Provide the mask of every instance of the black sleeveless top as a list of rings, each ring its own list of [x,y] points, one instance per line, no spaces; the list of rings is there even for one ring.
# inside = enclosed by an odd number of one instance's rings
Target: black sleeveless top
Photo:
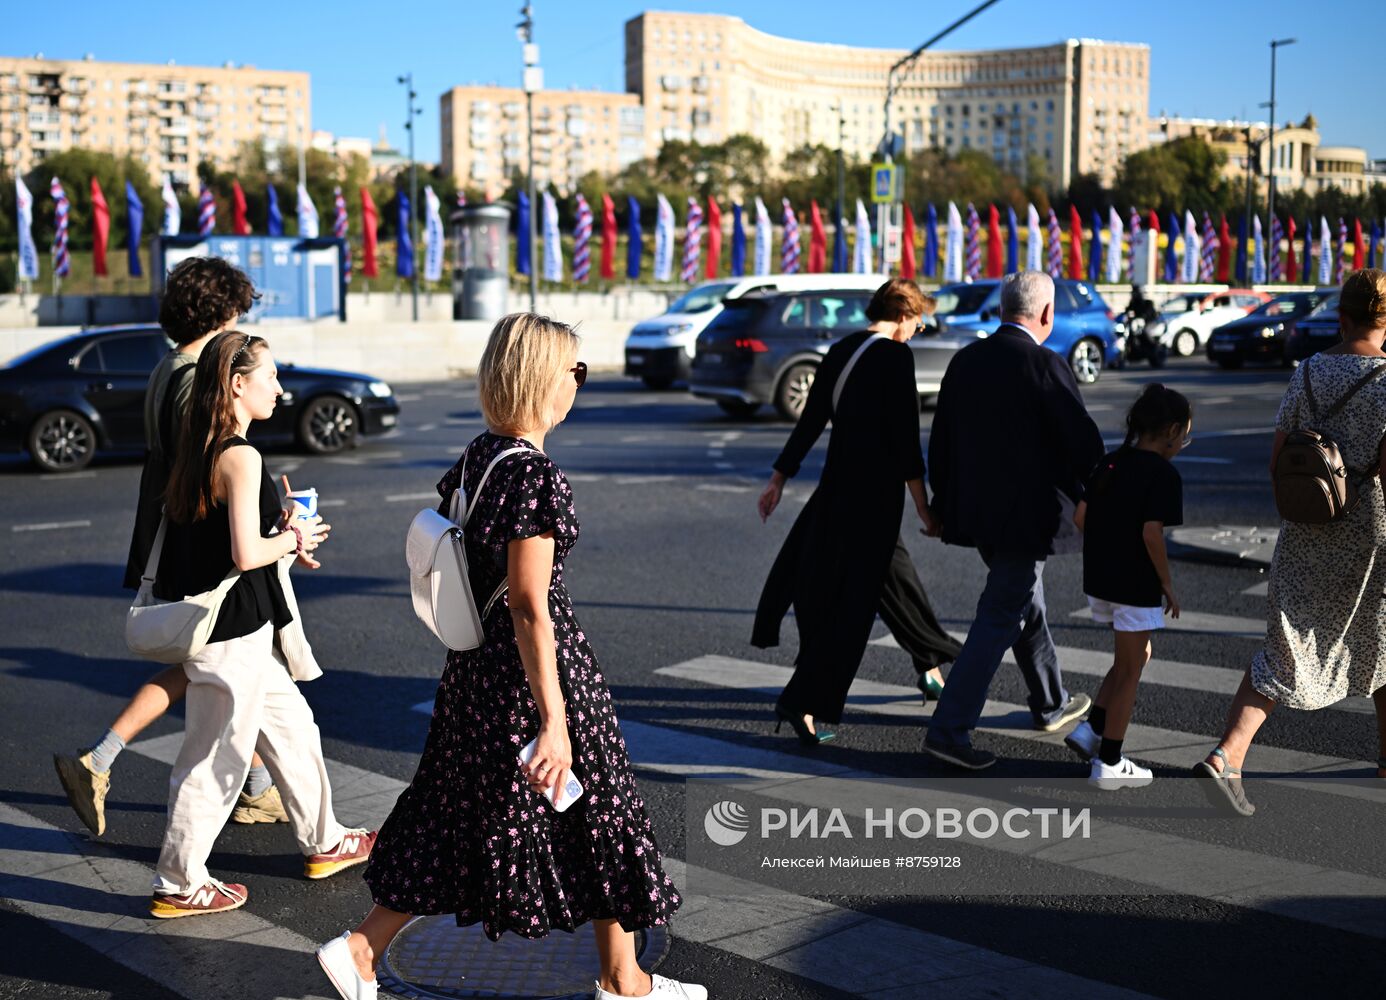
[[[214,501],[206,517],[186,525],[169,522],[153,589],[155,596],[165,600],[179,600],[214,589],[233,568],[228,507]],[[252,634],[271,621],[277,631],[293,621],[279,583],[276,564],[271,564],[243,573],[227,594],[208,642],[219,642]],[[261,536],[270,537],[282,516],[280,497],[264,464],[259,495]],[[241,437],[230,438],[224,447],[253,446]]]

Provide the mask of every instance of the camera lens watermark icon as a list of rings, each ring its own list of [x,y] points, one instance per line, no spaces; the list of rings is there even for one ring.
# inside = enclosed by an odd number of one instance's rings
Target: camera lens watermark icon
[[[745,809],[736,802],[728,800],[716,803],[706,813],[704,826],[708,837],[719,846],[728,847],[738,844],[746,837],[750,827],[749,817]]]

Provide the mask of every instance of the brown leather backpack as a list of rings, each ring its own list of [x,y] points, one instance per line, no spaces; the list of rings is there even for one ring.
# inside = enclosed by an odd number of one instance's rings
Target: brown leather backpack
[[[1312,524],[1331,523],[1351,512],[1359,502],[1361,488],[1378,470],[1377,466],[1359,475],[1348,469],[1336,442],[1325,433],[1306,426],[1290,432],[1276,459],[1272,477],[1276,504],[1280,516],[1287,521]],[[1317,411],[1310,375],[1310,361],[1305,361],[1303,369],[1303,384],[1312,424],[1320,425],[1334,416],[1362,389],[1386,374],[1386,364],[1379,365],[1353,385],[1340,399],[1321,415]]]

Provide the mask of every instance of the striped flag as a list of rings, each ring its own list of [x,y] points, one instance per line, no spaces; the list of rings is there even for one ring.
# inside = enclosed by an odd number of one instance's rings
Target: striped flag
[[[573,267],[573,280],[581,285],[589,281],[590,275],[590,243],[593,226],[593,213],[584,196],[580,192],[576,196],[577,207],[574,234]]]
[[[1264,248],[1263,231],[1260,217],[1257,215],[1252,218],[1252,230],[1253,254],[1251,268],[1252,284],[1264,284],[1266,280],[1266,260]]]
[[[675,215],[672,206],[661,192],[657,196],[653,267],[655,281],[666,282],[671,281],[674,243]]]
[[[1270,227],[1270,238],[1268,280],[1273,282],[1283,280],[1282,264],[1280,248],[1280,243],[1283,237],[1282,228],[1278,217],[1272,216]]]
[[[58,277],[68,276],[70,272],[70,258],[68,246],[68,237],[70,205],[60,181],[54,176],[50,186],[50,195],[55,201],[55,232],[51,251],[53,259],[53,274]]]
[[[1333,282],[1332,252],[1332,240],[1330,227],[1326,216],[1321,215],[1318,241],[1318,264],[1319,284],[1326,286]]]
[[[782,198],[783,218],[783,234],[781,260],[781,272],[787,274],[796,274],[799,270],[801,248],[800,243],[800,233],[798,221],[789,199]]]
[[[203,186],[199,195],[198,228],[199,235],[204,237],[210,235],[214,232],[216,211],[213,195],[209,187]]]
[[[1209,213],[1206,210],[1203,214],[1201,255],[1199,271],[1199,280],[1204,283],[1214,281],[1217,252],[1220,245]]]
[[[1039,216],[1036,208],[1031,202],[1027,210],[1027,259],[1026,266],[1027,270],[1044,270],[1044,245]]]
[[[1129,239],[1126,256],[1126,269],[1132,283],[1137,281],[1135,262],[1135,257],[1138,245],[1142,239],[1142,226],[1140,213],[1134,208],[1130,208],[1128,217],[1129,225]]]
[[[771,274],[772,230],[767,208],[758,196],[755,201],[756,216],[755,225],[755,274],[760,275]]]
[[[334,215],[333,232],[334,236],[344,241],[342,263],[343,276],[346,283],[350,283],[352,274],[352,265],[350,245],[348,238],[348,220],[346,204],[342,191],[340,187],[334,187]]]
[[[1348,242],[1348,232],[1346,223],[1344,218],[1340,216],[1338,223],[1338,236],[1336,250],[1336,259],[1337,263],[1336,274],[1337,283],[1341,285],[1348,273],[1346,250]]]
[[[1047,228],[1048,242],[1047,271],[1051,277],[1057,280],[1063,276],[1063,261],[1060,225],[1052,207],[1048,211]]]
[[[980,277],[981,269],[980,238],[980,219],[973,204],[969,203],[967,207],[965,239],[965,264],[964,275],[965,279],[971,281]]]
[[[698,201],[690,196],[687,200],[687,213],[682,262],[681,277],[682,281],[689,284],[695,283],[698,279],[699,262],[701,253],[702,229],[703,213]]]
[[[162,235],[177,235],[181,227],[181,209],[169,178],[165,175],[161,191],[161,197],[164,208],[163,221],[161,231]]]

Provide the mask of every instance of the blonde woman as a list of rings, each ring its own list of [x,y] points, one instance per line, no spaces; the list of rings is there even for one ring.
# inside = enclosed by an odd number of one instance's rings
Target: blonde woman
[[[567,325],[523,312],[504,317],[492,331],[478,371],[481,408],[488,426],[438,484],[444,513],[459,486],[474,507],[465,536],[473,594],[490,596],[504,582],[509,588],[484,614],[485,641],[474,651],[448,653],[426,744],[416,774],[383,827],[365,876],[376,904],[358,927],[318,949],[319,961],[345,1000],[376,998],[375,968],[392,939],[415,914],[454,914],[459,925],[479,923],[492,941],[509,931],[530,939],[593,922],[601,969],[597,1000],[642,996],[704,1000],[707,990],[645,973],[637,964],[632,931],[668,922],[681,900],[662,864],[652,825],[638,790],[604,677],[576,617],[563,581],[563,565],[579,534],[569,482],[543,451],[546,434],[567,417],[587,370],[576,358],[579,339]],[[582,782],[583,794],[561,813],[544,796],[549,788],[562,788],[569,770]],[[501,459],[480,490],[481,477],[496,457],[515,448],[524,450]],[[527,766],[517,759],[521,749],[538,740]]]

